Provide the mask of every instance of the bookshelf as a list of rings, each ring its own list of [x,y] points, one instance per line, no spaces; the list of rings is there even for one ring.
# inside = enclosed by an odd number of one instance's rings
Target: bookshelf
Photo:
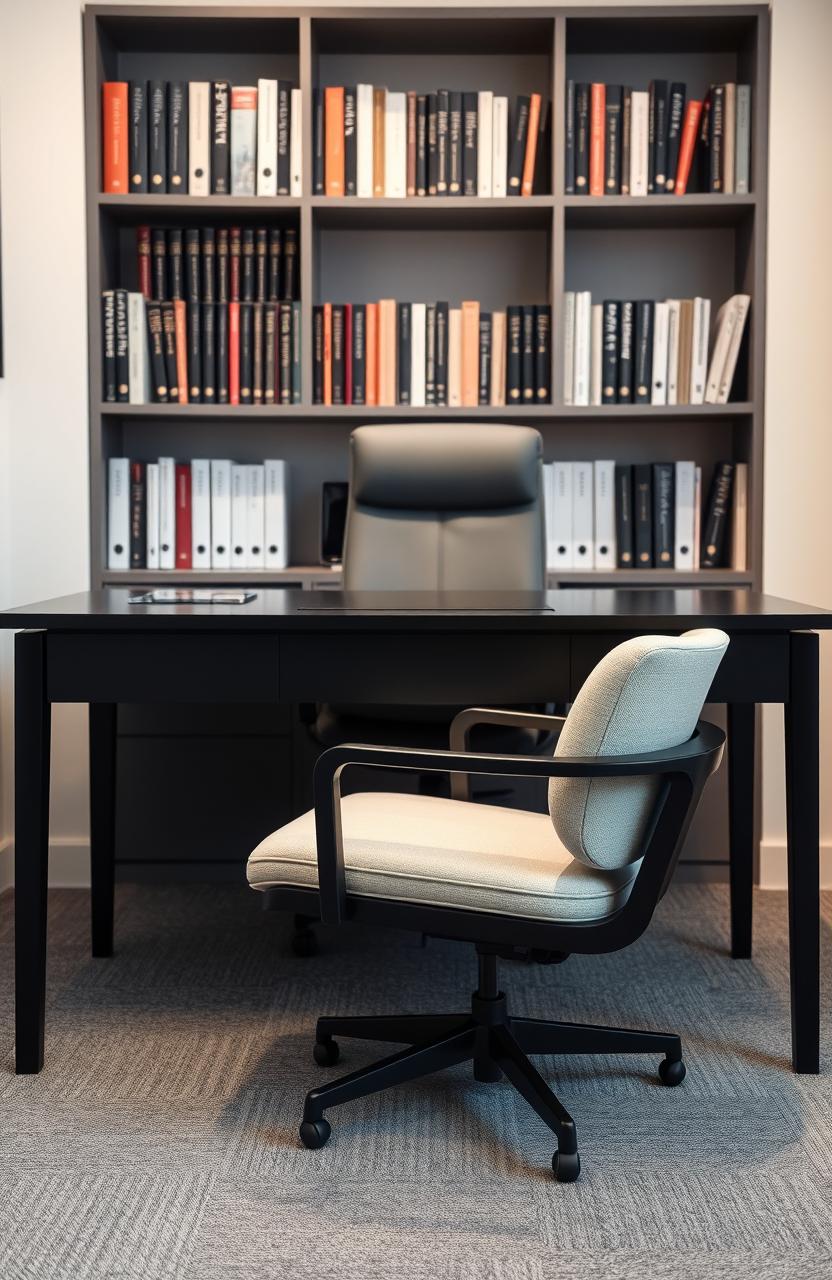
[[[321,482],[346,478],[348,432],[360,422],[432,420],[529,423],[541,430],[546,460],[611,457],[621,461],[697,460],[707,483],[713,463],[724,458],[749,464],[748,570],[558,572],[551,581],[592,585],[761,586],[769,16],[765,6],[691,6],[687,7],[394,9],[132,6],[88,6],[84,14],[86,115],[92,584],[225,583],[337,585],[338,574],[316,565]],[[144,222],[183,228],[232,220],[247,226],[292,226],[298,229],[303,346],[301,404],[292,407],[104,404],[102,399],[100,291],[119,285],[135,288],[134,229]],[[362,81],[424,92],[442,84],[490,88],[511,96],[539,85],[552,101],[552,194],[520,198],[337,198],[312,195],[311,91],[314,87]],[[552,404],[481,409],[328,407],[312,405],[312,304],[326,300],[360,301],[389,296],[427,300],[479,298],[486,307],[548,298],[552,308]],[[101,194],[100,85],[106,79],[220,79],[252,84],[260,76],[291,78],[303,91],[304,190],[300,198]],[[685,81],[694,95],[711,82],[741,81],[752,85],[751,190],[748,195],[564,196],[564,89],[567,78],[643,85],[657,75]],[[151,461],[162,454],[255,461],[278,456],[290,464],[292,569],[283,571],[108,571],[106,564],[106,472],[111,455]],[[572,407],[563,404],[562,299],[567,289],[591,289],[596,297],[711,296],[715,306],[735,290],[752,294],[746,360],[736,400],[726,405]]]

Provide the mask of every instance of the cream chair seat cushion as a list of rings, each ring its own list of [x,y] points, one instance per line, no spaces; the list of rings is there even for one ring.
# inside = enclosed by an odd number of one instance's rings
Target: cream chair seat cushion
[[[638,871],[639,861],[614,869],[591,868],[574,859],[559,841],[548,815],[421,795],[371,792],[344,796],[341,805],[347,892],[351,894],[546,920],[579,921],[602,918],[623,905]],[[314,811],[309,811],[265,838],[250,855],[247,874],[251,887],[261,890],[282,886],[317,887],[318,879]]]

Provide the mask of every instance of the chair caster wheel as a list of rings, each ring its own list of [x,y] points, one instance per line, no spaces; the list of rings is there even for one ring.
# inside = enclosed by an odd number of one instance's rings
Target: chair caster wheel
[[[566,1183],[576,1181],[579,1177],[581,1165],[578,1152],[568,1153],[563,1153],[556,1151],[552,1159],[552,1167],[555,1180]]]
[[[686,1069],[683,1060],[671,1061],[665,1058],[660,1064],[658,1069],[661,1082],[668,1087],[675,1087],[682,1083],[686,1075]]]
[[[324,1067],[333,1066],[339,1061],[340,1055],[340,1049],[338,1044],[335,1040],[330,1039],[316,1042],[313,1049],[314,1061],[320,1066]]]
[[[304,1147],[308,1149],[317,1149],[323,1147],[329,1139],[331,1132],[331,1127],[327,1120],[323,1117],[315,1121],[303,1121],[299,1128],[299,1136]]]
[[[310,930],[301,932],[297,932],[292,936],[291,943],[291,949],[293,954],[300,958],[306,958],[317,954],[318,950],[318,943],[315,933]]]

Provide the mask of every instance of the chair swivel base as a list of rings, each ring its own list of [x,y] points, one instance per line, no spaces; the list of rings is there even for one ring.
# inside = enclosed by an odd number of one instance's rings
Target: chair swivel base
[[[680,1039],[677,1035],[509,1017],[505,995],[496,988],[496,956],[480,954],[480,987],[472,996],[471,1013],[366,1017],[323,1017],[317,1023],[314,1059],[320,1066],[333,1066],[341,1054],[335,1036],[410,1044],[400,1052],[308,1092],[299,1133],[302,1144],[311,1150],[323,1146],[332,1132],[323,1111],[336,1106],[471,1060],[475,1079],[490,1083],[506,1077],[556,1135],[557,1147],[551,1163],[556,1180],[570,1183],[580,1175],[580,1162],[574,1121],[529,1059],[528,1054],[565,1054],[664,1053],[658,1075],[666,1086],[680,1085],[685,1075]]]

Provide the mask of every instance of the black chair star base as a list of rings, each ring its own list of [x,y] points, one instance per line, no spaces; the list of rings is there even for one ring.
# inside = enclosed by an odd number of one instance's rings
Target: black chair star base
[[[303,1146],[313,1149],[325,1145],[331,1132],[324,1110],[471,1060],[475,1080],[494,1083],[505,1076],[555,1134],[558,1143],[551,1163],[557,1181],[573,1182],[581,1173],[575,1122],[529,1059],[528,1054],[603,1054],[626,1053],[665,1054],[658,1071],[661,1081],[668,1086],[680,1085],[686,1074],[678,1035],[509,1017],[506,997],[497,984],[497,950],[478,947],[479,985],[472,997],[471,1013],[356,1017],[325,1017],[318,1020],[313,1058],[320,1066],[332,1066],[339,1060],[340,1050],[333,1036],[411,1044],[409,1048],[308,1092],[299,1132]]]

